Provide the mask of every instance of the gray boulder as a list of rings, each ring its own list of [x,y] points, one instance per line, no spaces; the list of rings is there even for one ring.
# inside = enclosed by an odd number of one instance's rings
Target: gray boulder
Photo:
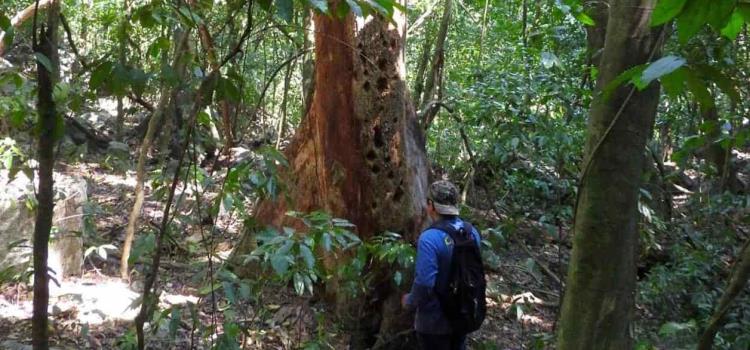
[[[87,187],[85,179],[55,173],[54,178],[55,203],[53,219],[53,227],[49,247],[48,263],[58,281],[70,276],[80,276],[82,271],[83,257],[83,244],[81,235],[84,225],[83,207],[87,199]],[[22,270],[31,265],[33,229],[34,231],[35,213],[30,209],[34,200],[34,182],[21,172],[10,182],[6,171],[0,171],[0,270],[11,268]]]

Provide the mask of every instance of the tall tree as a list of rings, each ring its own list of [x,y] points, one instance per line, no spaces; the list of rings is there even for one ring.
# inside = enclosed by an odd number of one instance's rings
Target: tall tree
[[[612,0],[609,6],[604,45],[599,66],[599,74],[588,124],[588,133],[575,216],[573,250],[567,276],[567,287],[562,305],[558,349],[631,349],[632,345],[629,329],[633,314],[636,277],[635,261],[638,244],[637,224],[638,220],[637,203],[646,142],[652,132],[659,95],[659,86],[655,83],[640,92],[630,86],[620,86],[609,96],[602,94],[604,88],[629,68],[646,63],[658,56],[663,41],[658,30],[650,27],[650,19],[655,0]]]
[[[60,7],[59,2],[52,0],[48,7],[46,24],[41,26],[38,41],[36,32],[38,12],[34,13],[34,49],[37,54],[37,108],[39,128],[39,133],[37,151],[39,185],[36,197],[38,203],[34,228],[33,243],[34,294],[33,299],[32,334],[33,350],[45,350],[49,348],[48,331],[49,278],[48,273],[48,248],[54,207],[53,176],[55,140],[59,134],[58,126],[61,122],[60,117],[57,112],[53,95],[53,89],[59,73],[59,61],[57,51],[57,31]]]
[[[349,15],[342,19],[315,13],[315,68],[314,91],[310,109],[285,152],[291,166],[284,175],[291,203],[280,201],[267,201],[260,204],[255,217],[262,223],[278,226],[300,226],[285,215],[288,210],[309,211],[321,209],[347,219],[356,225],[356,233],[364,239],[388,231],[416,234],[425,222],[424,209],[427,181],[427,164],[423,138],[411,103],[407,98],[407,88],[404,80],[402,17],[394,16],[395,26],[379,16],[370,19],[355,37],[353,17]],[[377,333],[382,342],[393,342],[393,337],[411,325],[399,305],[399,291],[390,285],[380,287],[380,298],[368,305],[370,320],[370,339],[352,346],[356,348],[371,347]],[[234,253],[240,256],[253,248],[252,237],[248,234]],[[337,7],[334,1],[330,7]]]

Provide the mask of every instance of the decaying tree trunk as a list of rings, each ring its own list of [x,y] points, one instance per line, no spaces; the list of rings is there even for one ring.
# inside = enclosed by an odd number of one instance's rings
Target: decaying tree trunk
[[[34,350],[45,350],[49,348],[48,329],[49,282],[48,271],[48,245],[52,223],[54,204],[53,182],[54,150],[56,135],[56,126],[60,117],[56,111],[55,102],[53,98],[53,89],[59,73],[59,63],[57,51],[57,30],[59,15],[59,2],[52,0],[47,13],[46,27],[42,26],[38,43],[35,35],[34,50],[47,58],[51,64],[49,68],[37,60],[37,76],[38,92],[37,109],[39,116],[39,130],[37,154],[39,186],[36,198],[38,203],[36,214],[33,238],[33,263],[34,273],[32,331],[32,342]]]
[[[748,241],[741,250],[732,272],[727,288],[718,303],[717,307],[700,339],[697,350],[709,350],[712,348],[715,336],[719,329],[726,321],[725,317],[734,299],[742,292],[750,277],[750,241]]]
[[[562,306],[558,339],[558,349],[633,349],[629,329],[634,310],[634,302],[638,240],[637,226],[638,220],[637,203],[646,142],[652,132],[659,95],[659,86],[655,84],[640,92],[629,86],[621,86],[607,99],[600,93],[606,85],[627,69],[657,58],[663,41],[649,23],[655,0],[612,0],[610,4],[605,43],[600,62],[598,82],[588,124],[588,137],[574,225],[574,245],[568,271],[566,289]]]
[[[260,204],[256,213],[259,222],[276,226],[298,226],[284,215],[289,210],[303,211],[324,210],[336,217],[346,218],[356,225],[356,234],[365,239],[389,230],[413,239],[426,222],[424,212],[427,183],[427,164],[423,137],[412,106],[407,97],[407,88],[404,79],[401,32],[382,18],[370,19],[354,37],[354,22],[351,16],[341,19],[315,14],[315,87],[310,109],[285,152],[290,165],[285,177],[287,191],[292,202],[267,201]],[[371,336],[352,346],[356,348],[373,346],[377,334],[386,349],[394,335],[410,327],[410,319],[401,309],[399,303],[400,291],[390,284],[377,287],[378,297],[366,296],[369,319],[360,323]],[[235,251],[235,256],[247,254],[253,245],[251,235],[246,235]]]

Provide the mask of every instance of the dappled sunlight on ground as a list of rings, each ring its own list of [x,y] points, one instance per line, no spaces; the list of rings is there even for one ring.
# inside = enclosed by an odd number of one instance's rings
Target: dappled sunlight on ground
[[[64,282],[57,286],[53,283],[50,287],[50,304],[49,309],[50,315],[55,316],[65,315],[67,319],[74,320],[82,324],[96,325],[111,321],[132,321],[138,313],[140,301],[140,294],[125,283],[116,278],[98,279],[89,279],[84,278]],[[30,319],[32,315],[32,302],[29,295],[17,295],[15,300],[9,300],[4,296],[0,296],[0,322]],[[198,298],[194,296],[168,293],[163,292],[159,303],[165,306],[172,306],[198,302]]]

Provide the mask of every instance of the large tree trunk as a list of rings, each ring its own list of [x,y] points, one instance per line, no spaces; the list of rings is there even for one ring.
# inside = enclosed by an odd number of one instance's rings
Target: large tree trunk
[[[631,86],[621,86],[607,100],[599,94],[605,86],[626,70],[657,57],[661,41],[649,24],[654,0],[611,0],[604,48],[600,62],[600,72],[594,101],[591,108],[588,129],[588,138],[576,212],[574,245],[567,277],[567,284],[561,312],[561,326],[558,339],[558,349],[629,349],[633,348],[629,330],[633,314],[636,273],[635,257],[638,244],[637,221],[637,203],[646,142],[652,131],[660,89],[656,83],[642,92],[634,91]]]
[[[355,38],[353,17],[347,16],[344,20],[315,13],[315,89],[310,109],[285,152],[291,166],[284,175],[291,203],[267,201],[260,204],[255,216],[262,224],[297,226],[284,215],[288,210],[307,211],[324,210],[336,217],[344,217],[356,225],[356,232],[363,240],[387,231],[400,232],[413,239],[425,223],[424,204],[427,185],[427,164],[423,139],[404,81],[403,43],[400,31],[383,19],[376,18],[364,25]],[[370,333],[380,335],[382,343],[392,340],[393,335],[411,326],[409,319],[399,308],[399,292],[392,284],[378,287],[378,301],[368,303],[367,308],[371,317],[367,322]],[[246,254],[253,246],[251,235],[247,235],[236,249],[235,256]],[[373,346],[375,336],[353,347]],[[367,295],[359,300],[373,299]]]
[[[36,197],[38,204],[36,212],[33,240],[33,264],[34,274],[32,332],[32,342],[34,350],[45,350],[49,348],[48,329],[49,280],[48,273],[48,243],[52,226],[52,220],[54,207],[53,178],[54,156],[54,148],[56,136],[56,126],[60,117],[57,113],[53,96],[53,88],[59,72],[59,63],[57,51],[57,30],[59,14],[59,2],[51,0],[47,15],[46,27],[42,26],[39,42],[34,43],[35,51],[48,58],[51,63],[50,72],[41,61],[37,61],[37,88],[38,92],[37,109],[39,117],[39,133],[37,153],[39,185]]]

